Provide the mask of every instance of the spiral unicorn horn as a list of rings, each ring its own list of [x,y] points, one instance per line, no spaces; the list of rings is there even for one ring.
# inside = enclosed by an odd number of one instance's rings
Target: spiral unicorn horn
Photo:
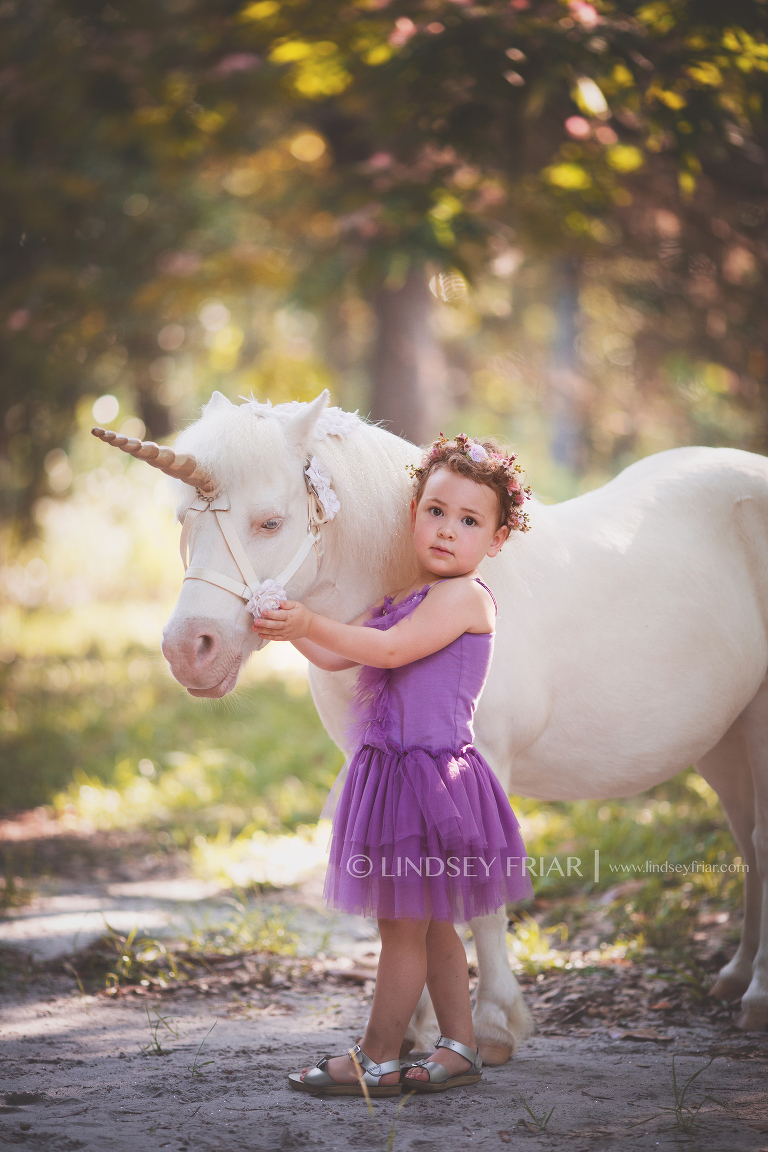
[[[215,485],[209,473],[198,463],[193,455],[186,453],[175,453],[170,447],[161,447],[153,442],[144,442],[113,431],[96,427],[91,430],[93,435],[131,455],[146,462],[170,476],[181,480],[205,493],[215,493]]]

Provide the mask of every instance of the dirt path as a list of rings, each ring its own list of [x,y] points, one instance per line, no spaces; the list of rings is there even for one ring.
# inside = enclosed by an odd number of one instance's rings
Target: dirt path
[[[481,1085],[436,1096],[412,1098],[396,1116],[397,1101],[376,1101],[372,1120],[362,1099],[319,1099],[290,1091],[285,1075],[324,1053],[342,1051],[360,1036],[368,1010],[371,986],[316,972],[301,979],[286,961],[285,974],[275,973],[272,985],[233,990],[222,972],[207,988],[184,988],[171,995],[81,996],[63,976],[51,975],[16,985],[1,998],[3,1059],[0,1147],[40,1149],[49,1152],[152,1152],[156,1149],[267,1152],[288,1149],[383,1149],[395,1118],[394,1152],[468,1147],[612,1152],[616,1150],[750,1152],[768,1148],[767,1036],[743,1036],[726,1024],[704,1018],[655,1031],[665,1039],[640,1039],[600,1024],[588,1028],[556,1022],[573,1011],[575,981],[602,977],[562,974],[527,989],[542,1029],[506,1067],[486,1070]],[[673,1054],[680,1083],[715,1058],[691,1086],[686,1103],[695,1107],[710,1093],[717,1100],[704,1101],[691,1138],[675,1125],[672,1073]],[[160,1024],[157,1036],[166,1055],[151,1054],[147,1013],[170,1017],[178,1038]],[[607,974],[616,996],[634,995],[620,971]],[[522,1099],[537,1118],[554,1109],[545,1131],[539,1133]]]

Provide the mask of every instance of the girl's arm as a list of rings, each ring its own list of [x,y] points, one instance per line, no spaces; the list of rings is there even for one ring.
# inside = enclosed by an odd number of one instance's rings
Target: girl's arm
[[[329,650],[348,661],[383,668],[399,667],[438,651],[467,631],[485,633],[493,631],[493,613],[487,593],[474,581],[457,578],[437,585],[420,605],[408,616],[386,631],[340,623],[310,611],[302,604],[286,601],[278,612],[270,612],[256,622],[255,628],[264,638],[290,640],[309,640],[318,647]]]
[[[338,655],[314,642],[305,638],[292,641],[294,647],[306,657],[316,667],[329,671],[339,671],[358,666],[357,662]],[[278,636],[273,636],[272,639],[283,639]]]
[[[359,666],[356,661],[346,659],[325,648],[305,638],[293,640],[293,646],[300,652],[315,666],[328,671],[339,671]],[[350,626],[359,626],[368,618],[370,609],[366,609],[363,613],[349,622]],[[287,639],[285,637],[275,635],[270,638],[277,640]],[[255,624],[253,631],[258,630]]]

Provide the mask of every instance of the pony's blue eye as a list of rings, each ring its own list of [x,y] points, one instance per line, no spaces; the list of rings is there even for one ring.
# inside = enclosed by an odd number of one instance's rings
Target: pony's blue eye
[[[281,521],[277,519],[275,519],[264,522],[262,526],[265,529],[270,531],[275,530],[280,527]]]

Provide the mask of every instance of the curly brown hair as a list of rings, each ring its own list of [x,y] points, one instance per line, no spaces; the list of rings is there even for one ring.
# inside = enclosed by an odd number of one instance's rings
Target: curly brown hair
[[[451,441],[442,436],[425,448],[421,467],[408,466],[415,483],[414,495],[417,505],[422,499],[428,478],[439,468],[445,467],[457,474],[489,487],[496,493],[499,503],[498,527],[506,526],[510,532],[514,530],[525,532],[530,526],[528,515],[522,509],[523,502],[531,496],[531,488],[522,483],[522,468],[516,461],[516,455],[503,448],[492,438],[472,439],[460,433]]]

